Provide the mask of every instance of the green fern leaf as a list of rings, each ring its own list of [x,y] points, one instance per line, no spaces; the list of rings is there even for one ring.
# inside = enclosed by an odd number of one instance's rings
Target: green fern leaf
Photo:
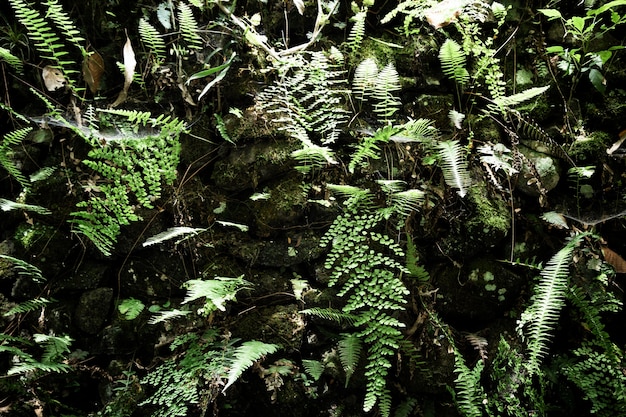
[[[303,359],[302,362],[305,372],[312,377],[314,381],[318,381],[322,374],[324,370],[324,366],[322,362],[315,360],[307,359]]]
[[[190,48],[195,49],[201,49],[204,43],[202,39],[199,35],[200,30],[197,22],[190,7],[185,3],[181,1],[179,4],[178,17],[181,34],[183,38]]]
[[[152,245],[161,243],[181,236],[194,235],[205,231],[207,230],[202,228],[180,227],[172,227],[163,232],[157,234],[148,238],[143,244],[144,247]]]
[[[353,55],[359,50],[362,43],[365,33],[365,24],[367,13],[368,8],[366,6],[362,6],[361,10],[356,13],[352,16],[350,20],[354,22],[354,24],[348,36],[347,41],[347,45]]]
[[[13,201],[0,198],[0,210],[4,211],[19,210],[29,211],[44,215],[48,215],[52,212],[43,207],[36,205],[26,204],[22,203],[18,203]]]
[[[340,310],[329,308],[323,308],[313,307],[315,308],[306,309],[299,312],[302,314],[309,315],[319,317],[323,319],[335,322],[339,324],[344,325],[354,326],[358,316],[343,312]]]
[[[274,353],[279,349],[279,345],[265,343],[258,341],[246,341],[236,348],[232,362],[230,363],[227,382],[222,391],[225,392],[232,384],[236,382],[246,369],[250,367],[256,362],[260,360],[263,356]]]
[[[357,367],[361,355],[362,347],[363,347],[360,338],[355,334],[343,334],[337,345],[338,346],[339,356],[340,360],[346,375],[345,387],[347,388],[350,379]]]
[[[524,312],[518,324],[518,329],[527,341],[528,356],[526,365],[531,373],[539,372],[541,359],[547,354],[548,344],[558,320],[561,310],[564,305],[568,290],[569,267],[573,251],[577,244],[586,234],[579,234],[550,259],[541,273],[541,278],[534,290],[533,302]],[[527,326],[527,330],[522,329]]]
[[[464,197],[471,182],[471,180],[467,162],[463,155],[463,149],[459,142],[455,140],[449,140],[437,144],[439,151],[439,155],[442,161],[441,166],[445,181],[449,186],[458,190],[457,193],[462,197]]]
[[[2,315],[6,317],[16,314],[22,314],[37,310],[51,303],[57,301],[53,299],[39,298],[34,299],[25,301],[12,308],[8,311]]]
[[[353,81],[353,94],[361,101],[367,101],[371,96],[379,70],[376,61],[371,58],[367,58],[360,63],[355,70]]]
[[[401,89],[399,75],[395,67],[392,63],[389,63],[379,72],[374,84],[374,96],[377,100],[374,106],[374,112],[381,118],[386,121],[398,111],[402,103],[400,101],[394,94]]]
[[[494,99],[494,104],[501,109],[510,108],[514,107],[522,103],[538,96],[542,94],[549,89],[550,85],[542,87],[534,87],[523,91],[523,92],[504,97],[499,97]]]
[[[242,289],[246,288],[249,283],[243,279],[243,275],[236,278],[216,277],[210,280],[188,280],[184,285],[188,291],[186,296],[182,303],[186,304],[201,298],[206,298],[205,304],[202,310],[203,314],[207,315],[216,310],[225,311],[225,302],[235,300],[236,293]]]
[[[157,65],[164,61],[166,56],[166,45],[161,35],[143,16],[139,21],[138,27],[138,31],[140,35],[140,39],[148,49],[154,56]]]
[[[45,281],[41,270],[33,265],[25,261],[8,255],[0,254],[0,259],[4,259],[12,263],[19,272],[17,272],[21,275],[29,277],[36,282],[41,282]]]
[[[15,70],[21,74],[23,71],[23,65],[22,61],[18,57],[14,55],[8,50],[6,48],[0,47],[0,59],[4,61],[10,65]]]
[[[461,46],[455,41],[451,39],[446,39],[446,40],[441,47],[439,53],[439,57],[443,72],[448,77],[460,85],[466,85],[469,81],[470,77],[466,67],[466,56]]]
[[[27,188],[30,186],[30,182],[19,169],[18,166],[12,156],[11,147],[22,143],[22,142],[33,129],[30,127],[15,130],[3,135],[3,139],[0,145],[0,165],[14,178],[18,181],[23,188]]]

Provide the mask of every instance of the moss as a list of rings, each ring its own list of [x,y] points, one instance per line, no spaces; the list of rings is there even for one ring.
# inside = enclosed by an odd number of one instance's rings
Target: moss
[[[491,198],[488,194],[485,184],[481,183],[479,186],[475,186],[470,189],[469,198],[475,206],[474,217],[468,221],[468,231],[473,232],[482,233],[486,234],[495,233],[502,236],[507,234],[511,223],[510,212],[504,200],[500,198]]]
[[[588,135],[578,137],[571,146],[570,150],[568,152],[571,158],[577,161],[591,161],[604,154],[607,148],[611,143],[611,135],[602,131],[595,131]]]
[[[24,249],[28,250],[32,249],[35,244],[40,241],[46,241],[53,236],[55,230],[53,227],[36,223],[32,225],[22,224],[16,229],[15,238]]]

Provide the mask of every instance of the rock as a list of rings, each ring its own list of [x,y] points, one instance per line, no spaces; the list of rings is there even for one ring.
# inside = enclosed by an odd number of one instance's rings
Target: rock
[[[113,288],[98,288],[93,290],[83,293],[79,300],[78,304],[75,311],[75,323],[78,328],[86,333],[95,334],[101,330],[108,319],[111,303],[113,296]]]
[[[541,183],[547,192],[555,188],[560,179],[560,167],[557,158],[534,150],[521,145],[517,148],[535,167],[541,179]],[[517,188],[522,192],[527,195],[536,197],[540,195],[539,189],[535,183],[527,184],[533,177],[530,169],[525,163],[522,167],[517,184]]]

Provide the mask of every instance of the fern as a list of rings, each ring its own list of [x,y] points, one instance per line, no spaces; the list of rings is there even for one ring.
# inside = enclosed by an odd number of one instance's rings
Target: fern
[[[541,278],[534,289],[533,303],[524,311],[518,325],[518,330],[527,342],[527,369],[532,373],[539,373],[542,358],[547,354],[549,341],[556,325],[561,310],[565,303],[568,288],[569,266],[572,254],[577,244],[587,234],[579,234],[549,260],[541,273]]]
[[[348,166],[349,173],[354,173],[356,167],[364,165],[364,160],[369,159],[380,159],[381,154],[381,150],[378,145],[378,143],[388,143],[390,138],[398,129],[392,126],[388,125],[376,131],[374,134],[366,136],[358,145],[356,151],[352,154],[352,158]]]
[[[6,48],[0,47],[0,60],[2,60],[9,64],[14,70],[21,74],[23,71],[23,64],[20,58],[14,55]]]
[[[332,321],[344,325],[354,326],[357,320],[357,316],[353,314],[343,312],[339,310],[331,308],[323,308],[315,307],[300,311],[300,313],[307,315],[315,316],[321,318],[325,320]]]
[[[249,283],[243,279],[243,275],[235,278],[216,277],[210,280],[190,280],[184,283],[184,287],[187,288],[187,294],[182,304],[186,304],[192,302],[200,298],[206,298],[205,303],[201,311],[203,315],[207,316],[214,311],[218,310],[225,311],[225,302],[236,300],[235,296],[237,292],[246,287]]]
[[[324,366],[322,362],[316,360],[302,359],[302,364],[306,373],[312,377],[314,381],[318,381],[323,373],[324,371]]]
[[[29,188],[30,184],[28,180],[20,170],[13,159],[13,154],[11,150],[13,146],[21,144],[22,142],[32,130],[31,126],[24,128],[12,131],[4,135],[0,144],[0,165],[14,178],[18,181],[23,188]]]
[[[144,247],[162,243],[162,242],[166,241],[183,236],[196,235],[199,233],[206,231],[207,230],[202,228],[180,227],[172,227],[163,232],[157,234],[148,238],[143,244]]]
[[[468,164],[463,155],[463,150],[459,142],[455,140],[448,140],[437,144],[439,151],[439,156],[441,159],[441,167],[445,181],[449,186],[458,190],[457,192],[461,197],[465,196],[471,183],[471,179],[468,167]]]
[[[350,20],[354,22],[347,39],[346,45],[354,56],[361,46],[365,33],[365,25],[367,16],[368,8],[367,6],[362,6],[360,10],[353,15]]]
[[[352,86],[353,95],[361,102],[367,101],[369,99],[374,87],[376,78],[379,72],[377,64],[375,60],[371,58],[366,58],[356,67],[353,79]]]
[[[160,34],[143,16],[139,21],[138,28],[139,35],[142,42],[154,56],[156,66],[165,61],[166,55],[166,46],[164,41]]]
[[[39,283],[45,281],[41,270],[35,266],[23,260],[8,255],[0,254],[0,259],[3,259],[12,263],[17,270],[20,275],[31,278],[34,281]]]
[[[41,297],[43,298],[37,298],[25,301],[13,307],[2,315],[6,317],[18,314],[23,314],[40,309],[51,303],[57,301],[53,299],[48,299]]]
[[[357,329],[352,338],[343,338],[340,355],[344,355],[342,361],[348,364],[356,363],[358,347],[354,342],[361,341],[367,349],[367,359],[365,367],[366,387],[363,410],[367,412],[377,406],[382,416],[389,416],[391,408],[391,395],[387,386],[391,360],[399,349],[403,339],[400,329],[405,325],[392,315],[394,311],[403,309],[408,293],[400,278],[401,273],[408,273],[407,269],[394,258],[404,258],[404,252],[391,238],[374,230],[383,221],[398,218],[402,219],[407,212],[406,207],[400,209],[394,202],[397,198],[410,200],[413,196],[398,196],[403,184],[399,181],[380,181],[382,191],[390,196],[387,200],[391,207],[376,207],[373,200],[374,192],[347,185],[328,187],[334,192],[347,198],[344,204],[344,213],[337,217],[320,242],[320,246],[330,246],[331,250],[326,258],[325,267],[331,271],[329,286],[339,286],[338,296],[346,299],[342,312],[355,317],[354,325]]]
[[[548,90],[550,85],[542,87],[536,87],[530,88],[519,93],[508,96],[502,97],[498,97],[494,99],[494,103],[497,107],[503,111],[509,109],[538,96],[542,94]]]
[[[279,129],[302,144],[302,148],[292,154],[302,164],[297,168],[304,173],[314,168],[337,163],[332,150],[325,145],[335,142],[347,120],[347,112],[343,108],[345,88],[344,72],[340,69],[343,58],[336,50],[328,55],[318,52],[293,55],[278,68],[280,77],[277,83],[273,84],[257,95],[257,105]]]
[[[361,340],[354,334],[344,334],[337,344],[340,360],[346,376],[345,388],[347,388],[351,377],[356,369],[361,355],[362,347]]]
[[[45,4],[47,8],[45,16],[23,0],[9,0],[17,18],[27,29],[29,38],[33,41],[35,48],[39,51],[43,58],[52,61],[55,67],[59,69],[65,74],[70,85],[74,82],[72,75],[78,74],[75,61],[67,58],[69,53],[65,48],[65,41],[72,43],[85,56],[86,52],[82,46],[83,38],[79,37],[79,32],[56,0],[47,0]],[[62,40],[53,29],[55,25],[64,36]]]
[[[483,402],[485,398],[485,394],[480,382],[482,372],[484,365],[484,361],[479,361],[474,365],[473,370],[469,368],[459,351],[455,351],[455,372],[457,375],[455,382],[454,398],[459,410],[464,417],[483,417]]]
[[[235,349],[233,361],[229,365],[228,379],[222,391],[225,392],[243,373],[247,369],[264,356],[275,352],[279,349],[279,345],[265,343],[258,341],[248,341],[243,343]]]
[[[395,67],[392,63],[388,63],[378,74],[375,80],[373,95],[377,101],[374,106],[374,112],[385,121],[387,121],[400,109],[401,103],[395,95],[395,93],[401,89],[400,84],[399,75]]]
[[[39,372],[50,373],[65,373],[70,371],[71,367],[65,363],[66,355],[70,352],[69,347],[71,345],[72,339],[68,336],[52,336],[41,334],[34,334],[33,339],[44,351],[41,360],[36,360],[33,356],[19,348],[12,346],[6,346],[6,341],[18,342],[25,343],[24,339],[19,338],[15,339],[0,339],[0,352],[6,351],[14,354],[17,360],[13,366],[7,372],[7,376]]]
[[[442,45],[439,51],[439,58],[442,68],[443,73],[449,78],[462,86],[466,85],[469,81],[470,77],[469,73],[466,67],[466,56],[461,46],[455,41],[451,39],[447,39]]]
[[[191,9],[185,2],[181,1],[178,8],[178,17],[179,25],[182,37],[191,49],[201,49],[204,43],[202,39],[199,35],[200,30],[197,22],[194,17]]]
[[[44,215],[48,215],[51,214],[51,211],[43,207],[36,205],[27,204],[14,202],[14,201],[3,199],[5,198],[0,198],[0,210],[4,211],[19,210],[29,211]]]

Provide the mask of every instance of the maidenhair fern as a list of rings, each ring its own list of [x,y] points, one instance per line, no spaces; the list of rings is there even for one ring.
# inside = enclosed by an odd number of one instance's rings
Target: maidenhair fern
[[[180,150],[179,136],[184,130],[184,122],[172,117],[161,115],[153,118],[150,113],[119,110],[101,110],[101,112],[125,118],[120,121],[121,125],[127,124],[126,129],[120,137],[109,137],[93,132],[88,136],[83,133],[83,138],[94,146],[83,163],[96,172],[102,180],[90,186],[90,198],[78,204],[79,211],[73,212],[71,222],[74,226],[74,231],[88,237],[103,254],[110,255],[122,227],[140,219],[136,212],[137,207],[153,208],[154,201],[161,197],[163,184],[169,184],[175,180]],[[141,129],[154,128],[157,132],[141,133],[137,131]]]
[[[406,207],[395,206],[393,197],[388,198],[389,207],[377,207],[374,203],[374,193],[370,190],[344,185],[330,185],[332,191],[347,198],[344,204],[344,211],[333,223],[319,244],[330,248],[324,267],[330,270],[329,286],[337,286],[339,290],[337,295],[346,301],[340,313],[326,309],[310,309],[304,312],[340,322],[347,315],[356,328],[352,336],[343,336],[339,346],[341,359],[346,369],[346,380],[352,373],[360,349],[359,340],[365,347],[367,360],[365,366],[366,392],[362,408],[367,412],[377,405],[382,416],[389,416],[391,408],[391,395],[387,381],[394,356],[399,349],[403,339],[400,329],[405,326],[394,315],[395,311],[403,309],[408,292],[400,277],[409,271],[396,259],[405,257],[403,251],[394,240],[377,230],[383,221],[393,218],[402,219],[408,212]],[[400,191],[400,182],[384,182],[380,184],[384,193],[394,195],[407,192]],[[422,193],[402,195],[407,199],[416,199],[412,204],[415,208],[423,197]]]
[[[458,141],[454,140],[448,140],[437,144],[439,151],[439,156],[441,160],[441,168],[447,185],[458,190],[457,192],[461,197],[465,196],[471,183],[471,179],[467,161],[464,155],[464,150]]]

